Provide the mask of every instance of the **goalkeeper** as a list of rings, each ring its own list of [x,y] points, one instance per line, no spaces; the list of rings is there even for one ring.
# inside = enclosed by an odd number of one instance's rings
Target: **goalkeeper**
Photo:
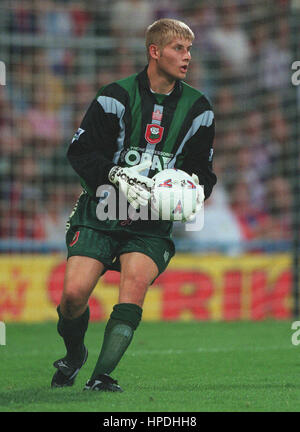
[[[186,24],[172,19],[161,19],[149,26],[146,32],[146,44],[148,63],[143,71],[105,86],[96,95],[70,145],[67,156],[70,163],[80,178],[83,190],[68,221],[66,238],[68,254],[63,293],[58,309],[58,333],[63,338],[66,349],[66,356],[54,362],[56,370],[51,383],[52,387],[71,386],[87,358],[88,353],[84,341],[89,319],[88,300],[101,275],[107,270],[120,270],[120,281],[118,303],[114,306],[105,329],[103,341],[98,360],[84,389],[99,391],[122,391],[117,381],[110,377],[128,347],[141,320],[143,304],[148,287],[166,268],[175,251],[172,235],[172,221],[140,220],[113,218],[98,220],[97,210],[112,192],[125,195],[129,206],[138,209],[148,204],[153,176],[160,170],[173,167],[182,169],[194,177],[203,188],[198,185],[198,209],[202,206],[203,199],[209,197],[216,182],[216,177],[212,170],[212,148],[214,136],[214,115],[210,104],[204,95],[184,82],[191,58],[191,50],[194,34]],[[105,185],[107,194],[98,196],[97,189]]]

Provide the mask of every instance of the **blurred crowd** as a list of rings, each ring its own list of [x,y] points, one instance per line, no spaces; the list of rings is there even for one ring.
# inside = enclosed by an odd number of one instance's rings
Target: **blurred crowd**
[[[7,86],[0,86],[0,175],[1,179],[0,202],[0,239],[29,239],[63,242],[66,219],[80,191],[78,179],[68,164],[65,156],[68,145],[93,97],[102,85],[141,70],[146,62],[144,43],[145,28],[156,19],[166,17],[181,19],[190,25],[196,36],[192,52],[193,59],[186,81],[205,93],[211,101],[216,115],[216,131],[214,165],[218,180],[218,184],[205,206],[205,227],[196,236],[199,241],[282,240],[290,240],[292,224],[293,146],[293,100],[290,87],[290,66],[292,61],[289,1],[264,2],[253,0],[185,0],[88,0],[33,0],[11,1],[2,0],[0,7],[0,56],[7,64]],[[182,227],[175,226],[178,237],[190,236]]]

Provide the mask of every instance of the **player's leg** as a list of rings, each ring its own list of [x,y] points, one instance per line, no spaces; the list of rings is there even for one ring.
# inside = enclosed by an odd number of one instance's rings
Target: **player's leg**
[[[148,256],[139,252],[133,252],[120,255],[121,269],[121,277],[119,291],[119,303],[115,305],[106,326],[103,343],[99,357],[91,378],[84,389],[122,391],[115,381],[108,376],[116,367],[129,345],[133,337],[134,332],[138,326],[142,316],[142,308],[148,287],[157,276],[159,271],[157,266],[153,260]]]
[[[83,343],[84,335],[87,329],[89,316],[88,300],[104,268],[103,264],[97,260],[93,258],[82,256],[73,256],[68,259],[65,274],[64,287],[60,304],[58,308],[59,321],[58,322],[58,332],[63,337],[67,351],[66,359],[72,364],[80,363],[84,354],[84,348]]]
[[[68,258],[65,276],[63,293],[58,310],[59,319],[58,326],[58,332],[63,337],[67,350],[67,354],[66,359],[72,364],[81,363],[84,353],[83,338],[88,325],[89,315],[88,300],[105,266],[110,265],[114,256],[117,245],[111,237],[111,236],[102,232],[81,226],[71,226],[66,234],[66,240],[68,251]]]
[[[71,386],[79,370],[85,362],[87,357],[87,350],[84,344],[84,337],[88,326],[89,316],[88,300],[104,268],[103,264],[97,260],[93,258],[82,256],[72,256],[68,259],[66,268],[63,292],[60,304],[57,309],[59,318],[57,327],[59,335],[63,338],[67,352],[66,356],[62,359],[57,360],[54,365],[58,370],[53,377],[51,385],[53,387]]]
[[[148,287],[157,276],[159,272],[157,265],[149,256],[139,252],[132,252],[130,253],[126,253],[120,256],[121,268],[121,274],[119,292],[119,304],[124,303],[129,303],[137,305],[142,308]]]
[[[64,287],[60,303],[60,310],[63,316],[70,320],[75,319],[82,315],[87,308],[89,298],[100,276],[104,269],[104,265],[99,260],[84,256],[71,256],[67,262],[64,281]]]

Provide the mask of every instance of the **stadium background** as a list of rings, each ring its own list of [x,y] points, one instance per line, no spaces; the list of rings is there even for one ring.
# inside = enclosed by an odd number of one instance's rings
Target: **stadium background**
[[[227,1],[131,0],[116,1],[100,0],[34,0],[10,1],[2,0],[0,6],[0,59],[6,64],[6,86],[0,86],[0,178],[0,320],[7,322],[56,320],[55,306],[60,301],[65,263],[64,225],[80,191],[78,178],[68,164],[65,156],[68,145],[94,95],[102,85],[139,71],[145,64],[144,29],[157,18],[166,17],[181,19],[191,26],[196,36],[192,51],[193,59],[186,81],[202,91],[211,99],[216,116],[216,131],[214,165],[219,181],[205,207],[205,226],[201,232],[188,232],[177,222],[174,232],[178,253],[167,270],[150,289],[144,308],[144,320],[192,320],[287,319],[292,316],[297,298],[297,254],[298,248],[297,195],[299,164],[296,139],[296,88],[291,85],[291,65],[295,58],[295,47],[299,42],[297,25],[289,1],[231,0]],[[90,303],[92,321],[105,320],[117,298],[118,273],[107,273],[96,288]]]

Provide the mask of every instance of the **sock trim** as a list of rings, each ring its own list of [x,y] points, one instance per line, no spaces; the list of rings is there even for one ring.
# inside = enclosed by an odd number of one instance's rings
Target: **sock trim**
[[[127,323],[134,329],[135,331],[138,326],[141,320],[143,311],[141,307],[135,304],[131,303],[122,303],[114,305],[113,310],[110,316],[110,318],[117,321],[121,321]]]

